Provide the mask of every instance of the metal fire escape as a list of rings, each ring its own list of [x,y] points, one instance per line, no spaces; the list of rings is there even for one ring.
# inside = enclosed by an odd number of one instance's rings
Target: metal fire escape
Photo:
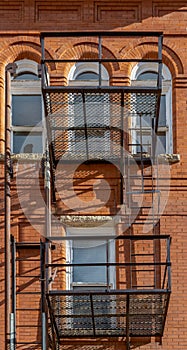
[[[124,228],[124,234],[115,237],[98,235],[96,240],[107,240],[107,248],[114,240],[120,257],[114,261],[73,264],[64,260],[64,256],[56,262],[52,255],[48,261],[48,249],[51,241],[58,241],[63,245],[68,241],[85,240],[85,236],[76,237],[47,235],[46,242],[41,243],[41,280],[45,281],[50,275],[55,277],[57,268],[59,272],[50,288],[43,281],[42,286],[43,315],[49,315],[50,323],[47,328],[49,335],[49,347],[56,349],[56,344],[60,345],[64,339],[94,337],[125,337],[128,350],[135,337],[162,337],[167,313],[171,288],[170,263],[170,237],[160,233],[158,217],[160,193],[155,172],[157,168],[156,142],[162,81],[162,33],[126,32],[78,33],[41,33],[42,57],[42,89],[44,101],[53,196],[54,201],[57,194],[55,183],[55,172],[58,165],[86,162],[98,163],[107,162],[117,165],[121,175],[120,218]],[[102,66],[112,67],[114,71],[124,70],[127,66],[142,62],[154,62],[158,68],[158,78],[156,86],[134,86],[126,83],[125,76],[119,84],[102,85]],[[70,67],[74,64],[94,62],[98,64],[98,80],[94,86],[69,86],[49,85],[48,67]],[[106,285],[104,289],[91,289],[77,290],[62,287],[60,279],[75,267],[80,268],[84,266],[90,267],[104,268],[106,273]],[[158,44],[158,58],[134,58],[115,57],[105,48],[118,40],[125,45],[130,41],[146,42],[152,39]],[[59,59],[55,60],[48,57],[46,49],[52,41],[61,47],[65,44],[70,47],[80,42],[90,45],[90,50],[85,57],[77,54],[78,51],[71,51],[71,56],[65,57],[61,55]],[[111,270],[116,272],[116,287],[110,285],[109,276]],[[143,227],[145,220],[151,228],[148,233],[143,234]],[[104,110],[109,111],[109,118],[101,119]],[[99,136],[100,146],[92,141]],[[78,117],[76,123],[72,115]]]

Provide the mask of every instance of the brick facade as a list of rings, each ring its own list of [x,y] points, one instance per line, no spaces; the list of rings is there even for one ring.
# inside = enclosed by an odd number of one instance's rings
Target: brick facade
[[[161,217],[160,224],[160,233],[165,234],[171,234],[172,240],[171,252],[172,270],[172,291],[162,344],[155,343],[155,339],[132,339],[132,348],[148,350],[171,350],[187,350],[187,297],[186,293],[187,283],[186,271],[187,261],[187,237],[186,233],[187,215],[187,196],[186,192],[187,180],[187,134],[185,130],[187,126],[186,111],[187,65],[187,6],[186,1],[150,1],[146,0],[138,1],[111,1],[75,0],[67,1],[17,0],[7,1],[0,1],[0,149],[1,155],[0,173],[1,236],[0,243],[1,263],[0,282],[1,286],[0,303],[0,348],[5,350],[4,333],[4,317],[5,304],[4,281],[4,167],[3,163],[4,143],[5,85],[5,68],[7,64],[26,58],[40,63],[41,51],[39,35],[41,31],[71,31],[75,30],[84,31],[111,31],[115,30],[128,31],[163,31],[164,35],[163,54],[163,62],[169,67],[172,77],[173,154],[180,154],[180,161],[174,163],[170,162],[170,184],[163,181],[163,185],[167,187],[165,192],[167,204]],[[17,161],[14,156],[13,163],[14,176],[11,182],[11,232],[18,242],[38,242],[44,232],[44,213],[42,192],[43,182],[41,171],[41,161],[24,159]],[[39,310],[40,306],[39,249],[28,249],[19,251],[17,267],[17,287],[18,291],[17,304],[18,311],[17,322],[17,341],[21,343],[16,349],[23,350],[41,350],[41,323]],[[75,192],[80,199],[88,203],[94,196],[92,186],[95,180],[101,183],[104,178],[110,186],[111,191],[106,206],[101,206],[102,198],[106,194],[103,186],[96,207],[83,214],[95,215],[113,214],[112,204],[114,199],[118,205],[119,199],[119,173],[115,167],[108,165],[100,165],[96,168],[92,165],[86,167],[82,165],[77,169],[73,180]],[[121,43],[109,42],[105,52],[116,57],[122,57],[133,58],[135,54],[139,57],[150,57],[155,55],[155,43],[146,41],[143,43],[135,39],[131,42]],[[109,338],[111,339],[77,340],[65,340],[59,349],[68,350],[126,350],[126,345],[124,339]],[[53,59],[58,58],[67,58],[75,54],[89,56],[90,45],[77,41],[75,46],[65,43],[61,46],[57,40],[53,47],[49,41],[47,48],[48,56]],[[61,84],[66,85],[69,71],[72,66],[68,65],[56,67],[50,66],[51,79],[54,85]],[[121,78],[125,76],[125,82],[130,81],[130,75],[133,67],[129,64],[116,71],[113,66],[107,67],[110,74],[110,80],[113,85],[118,84]],[[59,190],[59,197],[70,194],[69,189],[68,165],[60,171]],[[60,215],[69,213],[64,199],[57,200],[56,214]],[[57,246],[56,253],[56,260],[64,254],[64,244]],[[65,272],[61,271],[61,287],[65,285]],[[30,291],[34,293],[31,299],[29,294],[19,293],[21,291]],[[36,197],[40,188],[40,198]],[[21,342],[29,342],[26,346]],[[122,232],[124,227],[118,227]],[[98,212],[97,205],[101,207]]]

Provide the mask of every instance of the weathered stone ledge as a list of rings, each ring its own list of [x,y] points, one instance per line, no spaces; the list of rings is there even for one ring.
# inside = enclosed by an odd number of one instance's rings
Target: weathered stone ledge
[[[75,227],[93,227],[97,226],[106,225],[112,226],[116,224],[116,222],[117,218],[113,218],[112,216],[106,216],[96,215],[98,216],[90,215],[59,215],[58,217],[59,221],[65,225]]]
[[[19,154],[13,154],[12,153],[11,158],[13,162],[20,161],[41,161],[44,157],[44,155],[43,154],[35,153],[21,153]],[[180,154],[159,154],[158,157],[158,159],[163,160],[161,159],[168,161],[170,165],[171,164],[175,163],[180,162]],[[143,161],[144,159],[146,160],[150,159],[150,155],[146,153],[143,153],[142,156]],[[136,160],[140,159],[140,155],[136,154],[132,155],[132,157]],[[3,162],[4,160],[4,154],[0,154],[0,162]]]

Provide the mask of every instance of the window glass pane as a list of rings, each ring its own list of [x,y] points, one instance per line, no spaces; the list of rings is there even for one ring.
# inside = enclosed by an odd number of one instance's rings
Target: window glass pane
[[[91,126],[97,126],[95,125],[102,126],[109,125],[109,121],[110,113],[109,114],[110,108],[109,96],[108,94],[96,95],[90,94],[89,96],[87,93],[86,98],[86,112],[87,124]]]
[[[161,95],[161,101],[160,105],[159,120],[158,125],[161,126],[166,126],[166,95]]]
[[[159,133],[161,134],[157,135],[157,139],[156,152],[158,154],[162,154],[166,152],[166,133]]]
[[[74,112],[74,125],[84,127],[86,120],[86,124],[90,127],[105,125],[109,126],[110,125],[109,120],[110,122],[110,106],[109,95],[107,94],[98,95],[94,94],[86,94],[85,99],[85,106],[83,104],[82,96],[76,94],[70,98],[70,106],[71,108],[71,103],[74,110],[70,110]],[[85,112],[84,110],[84,106],[85,108]]]
[[[141,116],[141,114],[138,114],[136,118],[136,126],[140,127],[141,125],[141,128],[146,127],[152,128],[152,118],[149,116]]]
[[[73,263],[86,263],[84,264],[91,263],[97,263],[106,262],[106,244],[100,244],[102,245],[97,245],[92,247],[76,248],[73,249]],[[73,280],[74,282],[95,283],[106,283],[106,267],[104,266],[99,266],[101,267],[96,266],[90,267],[92,266],[85,266],[81,267],[75,266],[73,270]]]
[[[139,75],[137,79],[138,80],[143,80],[141,81],[146,80],[157,80],[158,74],[157,72],[151,71],[146,71],[148,72],[144,72]]]
[[[42,104],[41,95],[13,95],[12,98],[12,125],[17,126],[34,126],[41,122],[42,118]]]
[[[80,73],[76,78],[76,80],[98,80],[99,76],[97,73],[93,72],[82,72],[84,73]]]
[[[71,110],[73,111],[74,123],[73,121],[74,126],[84,126],[84,118],[83,101],[82,96],[77,94],[75,94],[72,96],[72,100],[70,101],[72,104],[73,109]]]
[[[22,73],[24,74],[20,74],[13,79],[15,80],[37,80],[41,79],[35,74],[31,73]]]
[[[42,141],[42,133],[40,132],[35,132],[31,133],[27,132],[14,132],[13,135],[13,153],[41,153],[43,152]]]
[[[151,154],[152,144],[152,137],[151,133],[147,134],[149,133],[143,133],[142,131],[141,136],[140,138],[140,134],[138,131],[136,137],[137,148],[137,152],[146,152],[150,154]]]

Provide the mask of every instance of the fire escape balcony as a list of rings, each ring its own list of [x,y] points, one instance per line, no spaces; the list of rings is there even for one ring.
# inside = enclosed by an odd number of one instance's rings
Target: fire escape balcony
[[[97,161],[113,161],[124,162],[125,154],[125,150],[129,151],[129,134],[132,129],[132,120],[137,117],[141,119],[148,118],[149,122],[149,129],[157,131],[161,90],[162,70],[162,33],[158,32],[85,32],[77,32],[73,33],[41,33],[42,57],[42,88],[44,100],[47,131],[51,162],[55,169],[59,162],[88,161],[92,160]],[[142,62],[150,62],[157,65],[158,73],[157,83],[153,86],[133,86],[127,83],[127,77],[120,77],[120,83],[115,81],[109,85],[102,81],[102,67],[106,66],[119,73],[121,69],[128,70],[127,66],[131,64],[136,64]],[[53,85],[49,83],[48,70],[49,65],[51,68],[61,67],[62,72],[64,68],[83,63],[96,63],[98,66],[98,80],[93,84],[83,84],[72,86],[66,83],[62,85],[57,84]],[[157,58],[124,57],[118,53],[118,57],[116,57],[110,52],[105,49],[112,41],[117,44],[119,40],[119,47],[127,45],[130,41],[135,42],[138,40],[150,40],[151,37],[158,46],[158,53]],[[77,44],[77,40],[84,43],[88,43],[90,51],[86,57],[79,55],[72,50],[71,57],[65,54],[56,59],[52,59],[47,56],[45,48],[52,42],[61,42],[61,46],[66,41],[66,46],[70,45],[74,48]],[[154,139],[151,135],[149,154],[154,156]],[[139,141],[140,145],[143,149],[143,141]],[[131,144],[130,149],[134,146]]]
[[[162,337],[167,313],[171,289],[170,252],[170,239],[169,235],[141,235],[133,236],[120,236],[115,239],[115,243],[124,248],[123,253],[118,262],[95,263],[81,263],[75,264],[56,262],[49,263],[45,265],[45,272],[49,269],[55,271],[56,277],[54,285],[46,294],[52,328],[57,342],[59,342],[65,338],[116,337],[126,337],[127,344],[130,338],[137,337]],[[86,267],[90,272],[90,276],[93,267],[97,267],[99,273],[100,269],[104,269],[106,274],[105,283],[89,284],[80,283],[72,284],[70,289],[55,289],[55,284],[59,286],[60,271],[64,271],[68,275],[73,273],[74,269],[81,269]],[[45,250],[43,250],[42,259],[45,260]],[[116,275],[112,283],[110,275]],[[79,243],[82,241],[79,236]]]
[[[52,240],[69,241],[65,247],[73,247],[74,241],[89,239],[107,241],[107,247],[111,241],[115,242],[113,250],[115,258],[111,260],[112,254],[107,251],[105,260],[99,260],[81,262],[65,261],[64,255],[62,263],[52,258],[50,263],[46,263],[45,242],[42,246],[41,257],[42,281],[46,281],[52,271],[52,276],[56,276],[50,289],[43,283],[42,291],[43,299],[47,301],[50,318],[51,330],[50,337],[52,344],[59,343],[66,338],[115,337],[125,337],[128,350],[130,349],[130,337],[162,337],[168,308],[171,289],[170,262],[170,235],[161,235],[159,229],[155,235],[155,210],[151,206],[155,203],[154,196],[157,195],[159,204],[159,193],[153,170],[147,171],[146,166],[150,167],[154,164],[162,81],[162,32],[88,32],[48,33],[41,33],[42,59],[42,88],[45,110],[45,116],[53,187],[55,188],[55,170],[59,164],[71,163],[100,162],[106,161],[116,165],[120,171],[120,204],[128,207],[124,214],[125,219],[132,224],[130,214],[138,204],[137,196],[142,196],[144,209],[148,211],[147,217],[151,216],[152,234],[141,234],[137,231],[129,235],[111,236],[100,236],[98,227],[95,237],[73,237],[65,235],[58,237],[53,235]],[[64,75],[71,66],[94,63],[98,64],[98,77],[94,84],[67,84],[66,80],[60,85],[54,77],[49,78],[48,71],[62,71]],[[148,86],[134,86],[130,84],[128,73],[131,66],[143,62],[150,62],[157,66],[157,82]],[[131,53],[131,58],[121,54],[119,48],[126,47],[131,39],[132,43],[152,41],[159,46],[157,58],[149,57],[140,58]],[[76,270],[85,268],[89,271],[87,282],[74,280]],[[101,283],[91,280],[93,267],[106,273]],[[60,48],[55,59],[51,59],[46,51],[53,41]],[[102,67],[106,67],[112,72],[110,84],[105,84],[102,79]],[[83,44],[87,50],[85,56],[76,48],[79,43]],[[135,152],[139,153],[139,163],[135,164],[132,162]],[[145,131],[147,136],[148,146],[144,144]],[[115,72],[121,76],[115,80]],[[146,149],[146,157],[144,163],[144,153]],[[147,220],[142,212],[143,220]],[[47,234],[47,240],[51,238]]]

